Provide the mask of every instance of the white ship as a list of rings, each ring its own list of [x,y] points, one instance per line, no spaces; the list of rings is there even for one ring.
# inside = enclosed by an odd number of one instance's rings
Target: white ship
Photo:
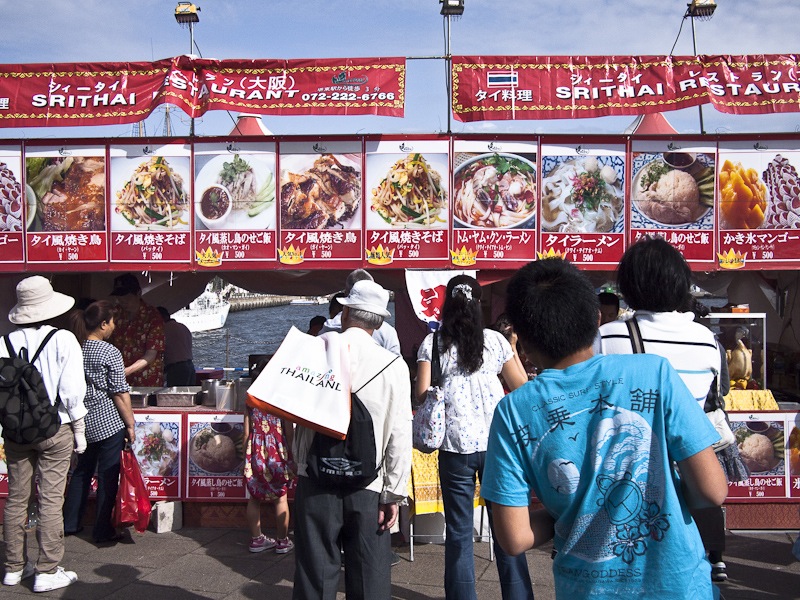
[[[171,315],[173,319],[185,325],[192,333],[218,329],[224,327],[230,308],[230,303],[215,293],[207,290],[196,299],[190,303],[188,307],[180,310]]]

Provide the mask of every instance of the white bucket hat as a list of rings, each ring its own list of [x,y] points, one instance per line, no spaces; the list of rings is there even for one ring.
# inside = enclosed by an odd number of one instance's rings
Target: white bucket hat
[[[347,297],[336,299],[339,303],[350,308],[362,310],[379,315],[383,317],[388,317],[392,314],[386,309],[390,297],[389,292],[373,281],[369,280],[356,281]]]
[[[8,318],[11,323],[17,325],[23,325],[43,322],[61,315],[70,310],[75,304],[74,298],[54,291],[51,284],[46,278],[37,275],[26,278],[19,282],[16,287],[17,303],[10,311]]]

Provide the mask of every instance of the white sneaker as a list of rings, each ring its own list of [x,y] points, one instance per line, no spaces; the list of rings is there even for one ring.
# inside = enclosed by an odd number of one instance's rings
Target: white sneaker
[[[36,575],[33,590],[35,592],[46,592],[66,587],[77,581],[77,574],[72,571],[67,571],[62,567],[59,566],[55,572],[50,574],[44,573],[40,573]]]
[[[23,579],[27,579],[35,574],[35,568],[33,563],[27,562],[26,563],[21,571],[12,572],[10,571],[5,574],[3,581],[3,585],[10,586],[18,585]]]

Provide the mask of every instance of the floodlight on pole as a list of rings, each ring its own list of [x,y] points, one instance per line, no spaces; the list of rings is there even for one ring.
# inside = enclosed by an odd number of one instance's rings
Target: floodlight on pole
[[[441,7],[440,14],[444,17],[445,29],[445,49],[446,71],[447,103],[447,134],[451,133],[452,93],[452,58],[450,44],[450,21],[453,16],[460,17],[464,11],[464,0],[439,0]]]
[[[181,27],[188,26],[189,31],[190,45],[189,55],[194,55],[194,39],[193,30],[194,24],[199,22],[199,17],[200,7],[190,2],[178,2],[174,14],[175,19]],[[191,138],[195,133],[194,118],[191,118],[189,134]]]
[[[707,21],[711,19],[717,7],[714,0],[693,0],[688,4],[683,19],[691,18],[693,50],[694,56],[697,56],[697,52],[695,26],[694,22],[696,18],[702,21]],[[699,115],[700,134],[705,134],[703,116],[702,103],[698,105]]]

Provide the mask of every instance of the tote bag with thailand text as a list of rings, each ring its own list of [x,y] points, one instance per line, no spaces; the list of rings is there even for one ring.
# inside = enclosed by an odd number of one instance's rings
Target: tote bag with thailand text
[[[351,411],[349,363],[346,344],[341,343],[339,332],[331,332],[316,337],[304,333],[293,326],[278,349],[248,390],[247,405],[275,415],[337,439],[345,439],[350,420]]]

